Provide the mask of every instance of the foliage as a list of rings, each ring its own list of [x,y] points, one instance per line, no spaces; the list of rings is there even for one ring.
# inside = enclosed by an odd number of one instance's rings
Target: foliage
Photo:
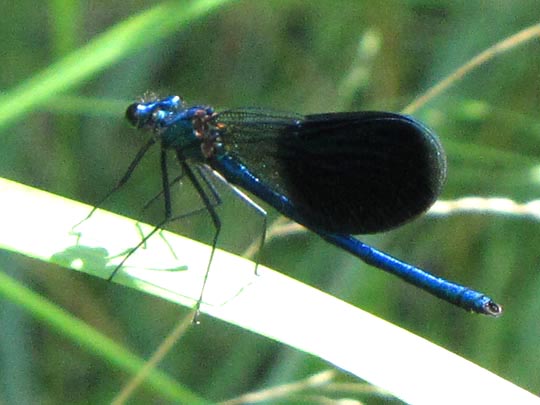
[[[178,93],[191,103],[207,103],[217,108],[251,105],[304,113],[368,109],[397,111],[484,49],[535,22],[535,2],[522,1],[490,8],[481,3],[364,1],[341,0],[336,2],[268,1],[146,3],[134,1],[111,1],[106,4],[60,1],[36,4],[24,1],[6,5],[2,44],[3,64],[0,81],[3,91],[0,107],[2,142],[0,176],[94,205],[116,182],[143,141],[121,119],[126,104],[148,90],[164,94]],[[528,389],[538,393],[538,302],[539,280],[537,276],[539,235],[534,217],[465,213],[457,215],[427,216],[391,233],[363,238],[398,257],[490,294],[505,306],[504,317],[494,320],[468,314],[364,265],[306,232],[272,239],[264,248],[261,262],[412,331]],[[449,156],[449,179],[443,198],[448,200],[467,196],[506,197],[521,203],[536,199],[539,178],[536,160],[540,152],[538,106],[538,40],[490,60],[413,114],[438,132]],[[301,379],[326,367],[322,361],[207,316],[200,327],[190,329],[159,368],[209,400],[228,398],[241,393]],[[25,402],[106,402],[125,383],[126,375],[91,355],[3,299],[1,321],[5,346],[0,396]],[[148,357],[185,310],[165,301],[53,265],[2,252],[0,265],[24,283],[142,357]],[[141,217],[140,208],[160,190],[157,154],[148,157],[129,185],[107,203],[106,209],[154,223],[160,219],[161,207],[156,203]],[[242,204],[229,198],[220,210],[225,226],[221,247],[241,253],[255,236],[259,227],[238,226],[238,215],[245,215]],[[208,243],[212,228],[203,216],[172,225],[170,229]],[[122,37],[113,31],[98,47],[88,48],[96,37],[113,27],[134,27],[133,36]],[[176,196],[179,208],[198,204],[186,187]],[[155,391],[145,390],[136,393],[138,403],[154,398]],[[76,69],[80,61],[87,63],[87,69]]]

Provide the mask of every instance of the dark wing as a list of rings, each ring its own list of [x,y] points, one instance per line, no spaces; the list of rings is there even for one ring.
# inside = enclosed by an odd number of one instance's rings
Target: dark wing
[[[244,110],[249,112],[246,119],[239,119],[238,112],[225,113],[223,121],[227,127],[223,138],[230,151],[267,185],[287,197],[294,206],[297,213],[295,220],[312,228],[327,232],[358,234],[380,232],[399,226],[426,211],[440,194],[446,175],[446,161],[444,152],[436,136],[420,123],[409,117],[391,113],[375,112],[342,113],[301,116],[265,112],[257,110]]]

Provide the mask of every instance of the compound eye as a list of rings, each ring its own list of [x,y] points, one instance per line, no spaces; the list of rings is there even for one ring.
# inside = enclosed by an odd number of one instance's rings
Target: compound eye
[[[140,128],[144,127],[147,120],[145,118],[145,114],[143,114],[141,109],[139,108],[140,104],[138,103],[134,103],[129,105],[127,109],[125,114],[126,118],[132,126],[137,127],[135,128]]]

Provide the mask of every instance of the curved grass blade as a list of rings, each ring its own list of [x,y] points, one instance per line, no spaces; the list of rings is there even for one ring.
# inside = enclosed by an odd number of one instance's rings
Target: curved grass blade
[[[465,392],[471,402],[486,403],[490,402],[539,403],[538,398],[507,381],[440,347],[333,297],[260,265],[258,277],[253,275],[254,262],[217,250],[201,311],[321,358],[390,392],[409,403],[439,403],[441,391],[448,402],[458,403]],[[0,223],[4,224],[0,235],[0,247],[49,262],[54,262],[104,278],[116,259],[112,253],[131,247],[139,235],[135,221],[101,210],[97,211],[85,227],[79,240],[70,232],[73,225],[88,213],[91,207],[6,180],[0,180]],[[165,236],[179,257],[172,258],[167,244],[157,238],[133,255],[123,273],[114,280],[183,305],[192,306],[198,298],[209,254],[210,247],[167,232]],[[162,271],[174,268],[174,259],[184,264],[183,271]],[[63,256],[59,259],[59,252],[70,252]],[[418,381],[422,381],[422,388],[418,389]],[[35,211],[36,203],[40,208],[39,213]]]

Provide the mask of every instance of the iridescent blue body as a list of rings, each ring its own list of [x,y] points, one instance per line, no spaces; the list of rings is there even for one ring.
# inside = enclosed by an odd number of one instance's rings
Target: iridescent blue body
[[[329,242],[351,253],[370,265],[394,274],[436,296],[469,311],[496,316],[502,313],[502,308],[484,294],[435,276],[365,244],[351,235],[381,232],[400,226],[426,211],[439,195],[446,177],[446,161],[444,152],[436,136],[422,124],[408,116],[384,112],[327,113],[307,116],[248,108],[216,112],[209,106],[186,106],[178,95],[159,99],[146,100],[128,106],[126,117],[134,127],[153,131],[154,137],[140,152],[130,168],[134,168],[151,144],[157,142],[161,143],[163,180],[166,209],[170,218],[169,184],[165,162],[166,150],[174,150],[179,161],[198,191],[218,230],[219,224],[218,216],[190,168],[205,165],[222,175],[228,182],[245,190],[261,199],[289,218],[313,231]]]

